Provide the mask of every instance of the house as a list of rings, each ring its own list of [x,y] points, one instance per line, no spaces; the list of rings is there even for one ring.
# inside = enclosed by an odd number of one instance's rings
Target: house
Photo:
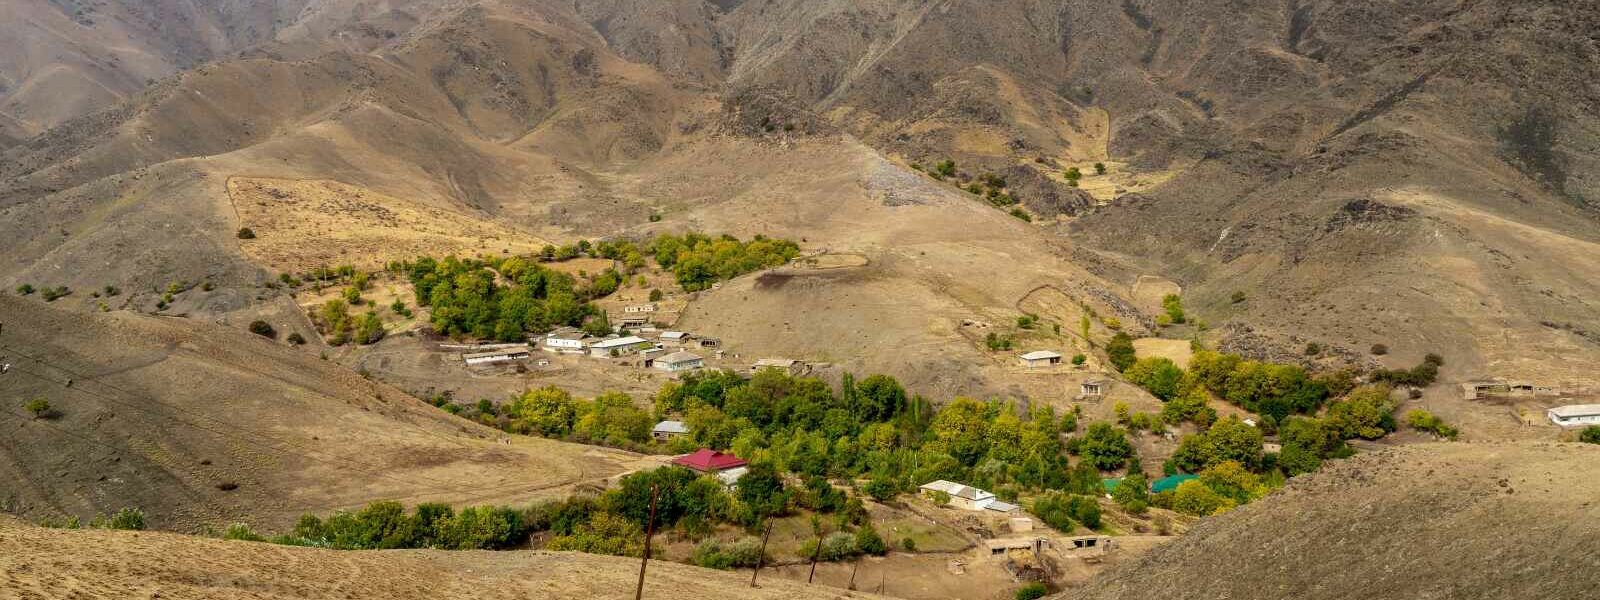
[[[949,496],[948,506],[974,511],[990,511],[1008,514],[1017,512],[1020,507],[999,500],[990,492],[969,486],[945,480],[937,480],[920,486],[921,490],[925,492],[942,492]]]
[[[1497,395],[1502,395],[1510,393],[1510,386],[1502,381],[1480,380],[1460,383],[1464,399],[1471,400]]]
[[[719,338],[704,337],[699,340],[699,343],[702,348],[717,348],[721,346],[721,342]]]
[[[592,343],[588,346],[591,356],[603,358],[633,354],[654,346],[648,340],[635,336],[610,338]]]
[[[768,368],[772,368],[783,371],[792,376],[801,375],[805,368],[805,362],[792,359],[768,358],[764,358],[756,361],[750,368],[751,372],[755,373]]]
[[[542,347],[545,351],[561,353],[583,353],[590,340],[586,333],[574,328],[566,327],[551,332],[545,336]]]
[[[679,437],[688,433],[688,427],[681,421],[669,420],[665,420],[656,424],[652,430],[652,437],[658,441],[667,441],[674,438]]]
[[[653,366],[654,360],[668,353],[665,349],[658,347],[644,349],[640,351],[639,355],[642,360],[641,366],[648,368]]]
[[[679,372],[699,369],[704,366],[704,358],[687,351],[682,350],[653,359],[653,368],[668,372]]]
[[[702,448],[692,453],[674,458],[671,462],[676,465],[681,466],[703,473],[715,473],[746,466],[748,462],[733,455]]]
[[[1052,547],[1050,540],[1042,537],[1017,537],[1015,538],[1002,538],[985,540],[984,544],[988,551],[990,557],[995,558],[1004,557],[1013,552],[1031,552],[1037,554],[1043,550]]]
[[[1113,539],[1109,536],[1101,535],[1071,537],[1064,540],[1063,551],[1067,556],[1077,558],[1094,557],[1103,555],[1112,551]]]
[[[1585,404],[1581,405],[1569,405],[1552,408],[1547,411],[1547,415],[1554,424],[1564,427],[1594,425],[1600,425],[1600,404]]]
[[[624,316],[617,321],[619,327],[623,328],[632,329],[641,328],[650,324],[649,317],[645,316]]]
[[[1022,354],[1019,358],[1024,366],[1030,368],[1047,367],[1061,364],[1062,359],[1062,355],[1056,352],[1045,350],[1039,350]]]
[[[1098,379],[1092,379],[1080,383],[1080,397],[1102,397],[1108,387],[1107,381]]]
[[[624,306],[624,313],[654,313],[657,309],[657,305],[654,303],[647,303],[649,304]]]
[[[680,346],[689,341],[690,337],[688,333],[679,331],[664,331],[659,336],[659,341],[664,345],[671,345]]]
[[[526,359],[530,357],[530,351],[525,347],[509,348],[477,353],[465,353],[461,356],[467,365],[479,365],[513,361]]]

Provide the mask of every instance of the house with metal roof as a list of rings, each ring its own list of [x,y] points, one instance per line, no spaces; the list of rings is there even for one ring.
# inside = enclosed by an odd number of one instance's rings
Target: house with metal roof
[[[519,347],[472,353],[465,353],[461,355],[466,365],[479,365],[513,361],[526,359],[530,357],[530,351],[525,347]]]
[[[733,455],[702,448],[692,453],[674,458],[672,464],[685,467],[703,473],[713,473],[746,466],[748,462]]]
[[[588,346],[591,356],[604,358],[606,357],[621,356],[636,353],[644,349],[654,347],[652,342],[636,336],[626,336],[624,337],[610,338],[594,342]]]
[[[1600,425],[1600,404],[1583,404],[1575,405],[1558,406],[1547,410],[1547,415],[1550,420],[1557,425],[1565,427],[1576,426]]]
[[[763,358],[754,362],[750,369],[753,374],[767,368],[776,369],[785,372],[791,375],[799,375],[805,370],[805,362],[793,359],[775,358]]]
[[[1037,350],[1020,355],[1019,359],[1024,366],[1030,368],[1034,368],[1054,366],[1061,364],[1063,356],[1059,353],[1047,350]]]
[[[967,485],[945,480],[935,480],[919,487],[924,492],[941,492],[949,496],[948,506],[975,511],[986,510],[1003,513],[1012,513],[1019,510],[1019,506],[1001,501],[990,492]]]
[[[685,423],[681,421],[671,420],[665,420],[656,424],[652,430],[652,437],[658,441],[665,441],[688,434],[689,431]]]
[[[579,354],[583,353],[590,340],[589,336],[576,328],[565,327],[550,332],[544,338],[540,348],[546,351],[560,353],[570,353]]]
[[[666,355],[654,358],[652,364],[655,369],[673,373],[699,369],[704,367],[704,359],[693,353],[681,350]]]

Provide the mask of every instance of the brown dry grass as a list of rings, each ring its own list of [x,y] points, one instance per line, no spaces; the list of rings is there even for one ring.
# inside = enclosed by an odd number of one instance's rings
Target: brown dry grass
[[[412,259],[423,255],[442,256],[537,252],[547,241],[482,217],[465,214],[333,181],[233,177],[227,183],[228,194],[242,227],[250,227],[258,238],[239,242],[242,249],[252,260],[280,272],[301,272],[315,267],[348,264],[375,269],[392,260]]]
[[[338,551],[193,537],[166,533],[43,529],[0,517],[0,597],[107,599],[142,598],[187,599],[334,599],[430,600],[438,598],[488,599],[549,599],[632,598],[638,570],[637,559],[569,553],[533,551]],[[775,577],[764,578],[760,588],[749,588],[747,574],[715,571],[655,560],[647,571],[644,598],[661,599],[737,598],[741,600],[811,598],[872,597],[838,589],[787,582]]]

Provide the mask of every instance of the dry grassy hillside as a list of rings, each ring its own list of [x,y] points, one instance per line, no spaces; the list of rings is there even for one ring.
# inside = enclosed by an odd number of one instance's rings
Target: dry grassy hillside
[[[1600,533],[1595,497],[1600,497],[1600,485],[1591,474],[1600,464],[1600,447],[1582,444],[1478,444],[1446,443],[1391,449],[1329,464],[1322,471],[1292,480],[1288,487],[1266,499],[1202,522],[1179,540],[1156,549],[1138,561],[1111,570],[1061,596],[1077,599],[1156,598],[1312,599],[1403,598],[1464,599],[1517,598],[1579,599],[1592,597],[1600,582],[1594,541]]]
[[[9,512],[30,518],[88,517],[126,507],[142,508],[157,529],[188,530],[245,520],[269,529],[285,527],[304,512],[325,512],[378,500],[520,504],[539,497],[559,496],[649,462],[636,455],[534,438],[502,439],[503,435],[441,412],[389,386],[370,381],[304,351],[232,328],[184,319],[149,317],[126,312],[86,315],[49,309],[34,301],[0,298],[0,354],[13,368],[0,379],[0,503]],[[22,408],[33,397],[48,400],[55,414],[35,419]]]
[[[637,559],[569,553],[525,551],[336,551],[191,537],[169,533],[41,529],[0,517],[0,595],[18,597],[106,599],[139,598],[206,599],[356,599],[417,600],[439,598],[482,599],[548,599],[633,598],[638,570]],[[648,569],[643,597],[659,599],[729,599],[873,598],[878,596],[766,577],[759,588],[749,588],[749,576],[657,561]]]

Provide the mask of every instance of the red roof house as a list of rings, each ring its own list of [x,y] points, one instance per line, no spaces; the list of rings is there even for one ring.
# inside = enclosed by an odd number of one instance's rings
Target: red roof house
[[[739,458],[733,455],[702,448],[692,453],[675,458],[671,463],[701,472],[715,472],[747,465],[748,461]]]

